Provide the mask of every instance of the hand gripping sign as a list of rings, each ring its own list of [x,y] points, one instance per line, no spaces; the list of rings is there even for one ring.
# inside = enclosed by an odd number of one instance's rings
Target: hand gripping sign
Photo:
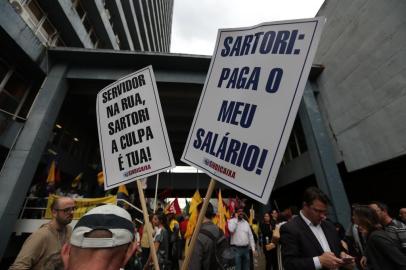
[[[219,30],[216,47],[202,93],[182,157],[183,161],[204,171],[215,179],[263,203],[267,203],[276,177],[296,115],[315,54],[325,20],[323,17],[310,19],[265,23],[252,27]]]
[[[149,66],[122,78],[100,91],[97,96],[97,120],[102,162],[105,179],[105,190],[156,174],[174,167],[175,165],[158,94],[152,66]]]

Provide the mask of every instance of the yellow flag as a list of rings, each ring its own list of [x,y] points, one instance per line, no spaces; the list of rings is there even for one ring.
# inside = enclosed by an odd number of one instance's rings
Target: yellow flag
[[[122,193],[126,195],[127,196],[129,196],[128,189],[127,191],[126,185],[120,185],[118,190],[117,193]]]
[[[50,183],[55,184],[56,180],[56,167],[54,159],[51,163],[51,166],[50,166],[47,178],[47,183],[52,184]]]
[[[218,213],[217,211],[218,221],[217,225],[225,234],[226,222],[226,217],[227,213],[225,207],[223,203],[222,195],[221,194],[221,190],[219,190],[218,197]]]
[[[105,185],[104,184],[104,175],[103,171],[100,171],[97,176],[97,181],[99,186]]]
[[[252,227],[254,217],[255,215],[255,210],[253,209],[253,205],[252,205],[250,210],[249,213],[249,223]]]
[[[185,233],[185,238],[187,239],[191,237],[193,233],[193,231],[196,225],[198,217],[197,211],[197,207],[200,202],[202,202],[202,199],[198,190],[197,189],[193,196],[190,204],[189,213],[190,215],[187,227],[187,229]]]
[[[72,188],[76,188],[80,182],[81,179],[83,175],[83,172],[81,173],[74,178],[71,185]]]

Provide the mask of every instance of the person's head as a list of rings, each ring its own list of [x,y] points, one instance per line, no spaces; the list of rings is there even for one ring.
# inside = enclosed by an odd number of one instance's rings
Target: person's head
[[[382,225],[386,225],[388,223],[392,220],[388,213],[388,206],[385,204],[381,202],[377,201],[374,201],[369,204],[369,206],[370,208],[375,211],[378,217],[380,222]]]
[[[117,270],[124,267],[136,249],[136,244],[134,241],[134,224],[132,223],[130,214],[125,210],[115,205],[104,205],[92,209],[79,220],[72,232],[70,243],[64,245],[61,252],[62,259],[66,270],[80,270],[84,269],[103,270]]]
[[[215,215],[213,205],[209,202],[206,210],[205,217],[206,218],[211,220]],[[203,202],[202,202],[197,205],[198,214],[201,210],[203,206]]]
[[[373,209],[367,206],[361,205],[357,206],[353,209],[353,215],[354,223],[358,225],[360,231],[363,235],[367,236],[374,231],[381,228],[381,226],[378,215],[377,214]]]
[[[303,198],[303,206],[302,210],[305,217],[310,220],[314,224],[319,224],[325,219],[327,214],[328,206],[330,202],[329,198],[319,189],[315,187],[310,187],[305,190]]]
[[[265,212],[263,218],[264,223],[269,223],[271,219],[271,216],[269,212]]]
[[[52,202],[51,206],[51,210],[53,218],[53,219],[57,224],[60,228],[64,227],[70,223],[72,221],[75,208],[75,202],[72,198],[66,197],[58,197]]]
[[[166,220],[165,216],[163,212],[161,214],[161,212],[159,213],[155,213],[152,217],[152,222],[151,220],[152,225],[156,227],[165,226],[166,224]]]
[[[399,218],[404,222],[406,222],[406,208],[401,208],[399,211]]]
[[[271,213],[272,219],[276,221],[277,219],[278,221],[278,215],[279,215],[278,211],[274,209],[274,210],[271,211]]]
[[[173,211],[166,214],[166,218],[168,222],[174,219],[176,219],[176,213],[173,209]]]
[[[236,212],[238,220],[241,220],[245,218],[246,216],[245,211],[244,213],[244,209],[243,207],[239,207]]]

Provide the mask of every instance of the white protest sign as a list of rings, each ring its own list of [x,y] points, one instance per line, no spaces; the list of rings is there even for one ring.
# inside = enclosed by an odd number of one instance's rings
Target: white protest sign
[[[97,96],[96,109],[100,148],[105,181],[105,190],[156,174],[174,167],[175,164],[167,132],[152,66],[149,66],[122,78],[101,90]]]
[[[182,161],[203,170],[213,178],[265,204],[268,200],[286,147],[315,54],[325,20],[323,17],[310,19],[265,23],[253,27],[219,30],[216,46],[207,77],[182,157]]]

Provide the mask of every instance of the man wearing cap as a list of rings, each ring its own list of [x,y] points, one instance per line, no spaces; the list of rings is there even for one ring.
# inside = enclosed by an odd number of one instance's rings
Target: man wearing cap
[[[92,209],[81,218],[73,230],[71,235],[70,242],[64,245],[61,254],[64,265],[66,270],[83,270],[87,269],[98,270],[117,270],[124,267],[135,251],[137,246],[134,240],[134,225],[132,222],[130,214],[125,210],[115,205],[104,205]]]
[[[70,226],[68,225],[72,220],[75,207],[75,203],[73,199],[66,197],[59,197],[51,204],[52,219],[49,223],[42,225],[38,230],[31,234],[29,238],[27,238],[14,263],[10,266],[9,270],[14,270],[31,269],[35,270],[40,269],[44,269],[44,264],[48,259],[50,257],[56,253],[59,253],[65,242],[69,239],[72,230]]]

